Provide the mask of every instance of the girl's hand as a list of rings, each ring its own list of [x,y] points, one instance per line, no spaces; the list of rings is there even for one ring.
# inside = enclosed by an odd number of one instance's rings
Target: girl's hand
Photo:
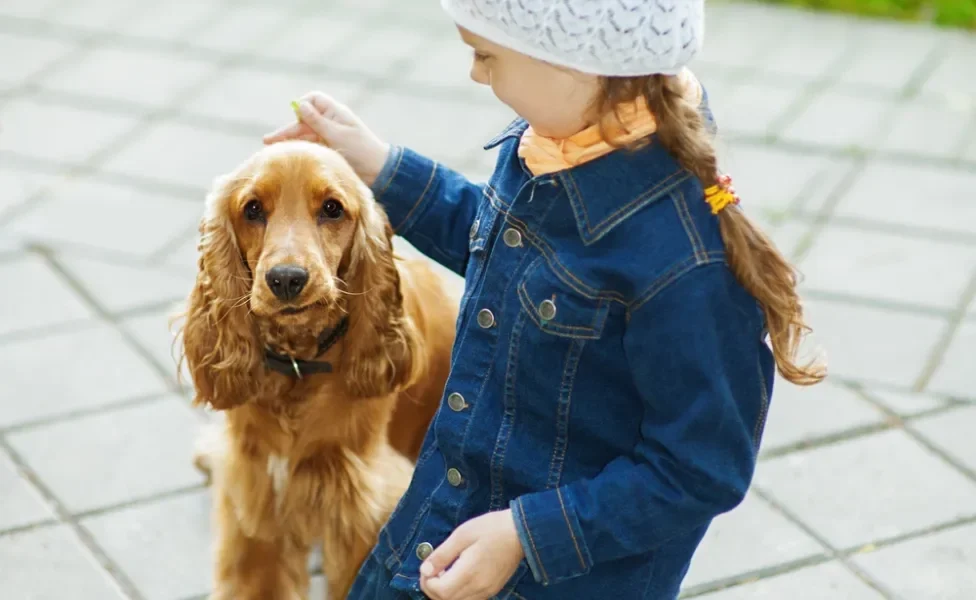
[[[433,600],[486,600],[499,592],[515,572],[524,554],[510,509],[489,513],[466,522],[456,529],[426,560],[421,566],[421,590]]]
[[[322,92],[310,92],[299,99],[297,110],[300,122],[284,126],[273,132],[264,136],[264,144],[270,144],[282,141],[299,139],[325,144],[342,154],[363,181],[368,185],[372,185],[384,165],[389,153],[389,145],[378,138],[348,107]]]

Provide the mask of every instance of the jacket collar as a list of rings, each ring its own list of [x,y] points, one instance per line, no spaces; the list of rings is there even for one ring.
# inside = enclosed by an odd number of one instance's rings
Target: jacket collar
[[[576,167],[553,174],[567,194],[573,211],[580,237],[586,245],[594,243],[632,215],[646,206],[668,196],[673,189],[691,177],[660,143],[656,135],[652,135],[649,144],[635,150],[620,149]],[[529,125],[519,117],[485,145],[487,151],[508,140],[520,138]],[[512,160],[520,160],[515,155]]]

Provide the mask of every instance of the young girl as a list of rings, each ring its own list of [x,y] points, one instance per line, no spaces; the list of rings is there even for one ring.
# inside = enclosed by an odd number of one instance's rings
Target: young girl
[[[385,207],[395,231],[466,280],[451,373],[442,406],[430,428],[411,485],[388,522],[349,596],[354,599],[429,598],[439,599],[675,599],[694,552],[712,519],[740,504],[750,484],[776,369],[790,382],[809,385],[824,378],[821,366],[797,364],[795,353],[805,328],[793,270],[769,240],[746,219],[728,182],[718,171],[702,89],[684,67],[700,48],[703,32],[703,0],[442,0],[474,54],[471,76],[521,116],[486,146],[500,148],[496,169],[487,185],[476,185],[457,173],[410,150],[381,142],[349,109],[325,95],[312,92],[300,102],[300,122],[268,136],[266,143],[295,138],[323,141],[343,153]]]

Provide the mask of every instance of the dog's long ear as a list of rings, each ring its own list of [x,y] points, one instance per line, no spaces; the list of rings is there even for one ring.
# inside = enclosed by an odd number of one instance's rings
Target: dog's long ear
[[[199,266],[195,284],[189,298],[182,330],[183,356],[187,361],[196,393],[193,404],[210,406],[218,410],[225,410],[243,403],[251,395],[261,356],[253,321],[249,316],[250,272],[242,259],[230,217],[231,201],[247,180],[234,173],[217,179],[207,197],[205,214],[200,224]]]
[[[359,397],[378,397],[398,391],[414,383],[419,376],[422,364],[419,358],[421,340],[413,320],[405,313],[399,275],[393,256],[393,231],[385,214],[363,184],[356,187],[362,197],[361,204],[362,208],[352,247],[340,272],[347,285],[347,308],[350,324],[345,340],[341,371],[350,394]]]

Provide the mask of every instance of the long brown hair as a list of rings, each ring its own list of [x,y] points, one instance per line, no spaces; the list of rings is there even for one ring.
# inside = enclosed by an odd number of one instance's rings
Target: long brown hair
[[[799,385],[813,385],[826,377],[826,367],[815,359],[803,365],[798,362],[797,354],[804,335],[810,331],[803,317],[803,307],[797,291],[797,275],[793,267],[769,238],[735,205],[727,205],[717,216],[731,271],[743,287],[757,300],[764,311],[777,370],[786,380]],[[641,77],[623,77],[603,78],[601,82],[602,92],[597,98],[594,108],[603,127],[616,118],[617,107],[644,100],[657,120],[657,138],[683,167],[699,179],[704,189],[718,184],[719,173],[715,149],[698,108],[689,100],[684,91],[684,83],[678,76],[653,75]]]

